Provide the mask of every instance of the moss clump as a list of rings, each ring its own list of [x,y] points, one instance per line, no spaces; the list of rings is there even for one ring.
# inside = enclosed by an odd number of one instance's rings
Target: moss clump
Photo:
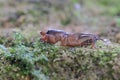
[[[33,42],[32,43],[27,40],[19,33],[15,33],[13,39],[14,46],[5,47],[5,45],[1,44],[0,47],[0,67],[1,65],[0,72],[0,79],[9,80],[9,79],[20,80],[35,80],[47,80],[52,79],[50,80],[55,80],[81,79],[95,80],[97,79],[104,80],[120,79],[119,75],[120,75],[119,69],[120,65],[119,66],[120,52],[120,46],[117,44],[113,44],[113,43],[106,45],[102,42],[97,42],[97,49],[83,48],[77,48],[79,47],[73,48],[67,48],[55,45],[52,45],[45,43],[40,42],[39,39],[37,39]]]

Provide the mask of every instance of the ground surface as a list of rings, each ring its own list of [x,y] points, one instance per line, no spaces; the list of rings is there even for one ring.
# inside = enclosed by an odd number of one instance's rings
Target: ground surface
[[[0,80],[4,79],[5,80],[119,80],[120,70],[120,62],[119,64],[120,56],[120,33],[119,4],[118,6],[119,0],[115,0],[113,3],[112,0],[108,2],[105,0],[101,0],[101,2],[94,0],[62,0],[64,1],[56,0],[4,0],[0,0],[0,67]],[[91,49],[90,47],[84,48],[79,47],[71,48],[62,47],[57,45],[46,44],[39,41],[40,36],[39,31],[46,31],[49,29],[58,29],[73,33],[74,32],[92,33],[98,35],[102,38],[106,39],[106,42],[98,41],[96,44],[98,49]]]

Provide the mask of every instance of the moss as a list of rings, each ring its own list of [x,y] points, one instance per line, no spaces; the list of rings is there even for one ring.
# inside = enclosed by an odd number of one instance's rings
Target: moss
[[[15,45],[13,46],[6,47],[3,45],[0,46],[0,52],[1,58],[0,63],[2,71],[1,70],[0,74],[2,74],[0,78],[6,79],[14,79],[21,80],[19,79],[25,80],[26,78],[30,79],[45,80],[49,80],[49,79],[53,80],[57,80],[58,76],[59,78],[59,80],[76,79],[87,79],[91,80],[102,79],[110,80],[111,79],[116,79],[116,75],[117,77],[119,73],[119,68],[116,67],[120,67],[118,61],[119,61],[120,53],[120,45],[111,43],[113,44],[106,45],[102,42],[97,42],[97,49],[83,48],[78,48],[78,47],[73,49],[69,48],[62,47],[55,45],[45,44],[39,41],[39,39],[35,39],[37,40],[33,42],[33,45],[27,46],[25,44],[21,44],[21,42],[23,43],[27,42],[25,40],[23,42],[24,37],[19,37],[22,36],[20,33],[17,33],[17,35],[15,34],[13,40],[14,38]],[[117,79],[120,79],[118,76]],[[26,43],[30,44],[29,43],[29,42]],[[118,66],[115,65],[118,64]]]

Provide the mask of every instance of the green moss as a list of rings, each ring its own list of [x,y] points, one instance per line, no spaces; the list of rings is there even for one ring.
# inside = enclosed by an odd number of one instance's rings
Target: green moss
[[[80,48],[78,47],[73,49],[69,48],[61,47],[56,45],[52,45],[47,43],[43,43],[38,40],[40,39],[36,39],[31,45],[22,44],[30,40],[25,40],[25,38],[19,33],[15,33],[13,37],[14,40],[12,41],[16,44],[13,46],[5,47],[4,45],[0,45],[0,53],[1,57],[0,64],[1,68],[0,68],[2,71],[0,72],[1,76],[0,78],[6,79],[10,78],[11,79],[20,80],[20,79],[24,80],[27,78],[29,78],[39,80],[49,80],[49,79],[53,80],[57,80],[58,76],[59,78],[59,80],[76,79],[87,79],[91,80],[100,79],[105,79],[107,80],[112,79],[116,79],[115,75],[117,76],[119,74],[119,69],[115,68],[118,61],[119,61],[120,53],[120,46],[117,44],[112,44],[114,43],[107,45],[106,46],[104,42],[99,42],[99,41],[96,43],[97,47],[97,49],[92,49],[88,47],[86,48]],[[30,44],[30,42],[27,42],[27,44]],[[120,79],[119,76],[118,79]],[[94,77],[89,77],[92,76]],[[4,61],[4,65],[3,63]]]

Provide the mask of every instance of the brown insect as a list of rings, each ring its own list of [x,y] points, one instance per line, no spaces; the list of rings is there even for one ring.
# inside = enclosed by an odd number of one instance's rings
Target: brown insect
[[[85,46],[92,45],[92,48],[96,47],[95,46],[96,41],[99,40],[103,40],[101,39],[97,36],[93,34],[89,34],[79,33],[67,33],[63,31],[57,30],[48,30],[47,32],[43,32],[43,31],[39,33],[42,35],[41,40],[45,42],[54,44],[58,42],[60,42],[60,45],[63,46],[67,46],[71,47],[82,46],[80,47]]]

